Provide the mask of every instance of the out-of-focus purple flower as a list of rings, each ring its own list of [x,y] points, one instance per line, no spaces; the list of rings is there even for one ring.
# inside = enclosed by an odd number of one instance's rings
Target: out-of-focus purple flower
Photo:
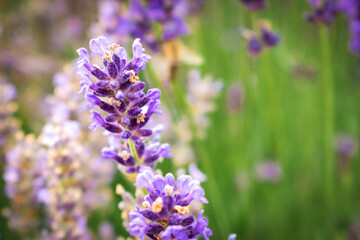
[[[360,19],[356,21],[352,21],[350,24],[351,39],[349,45],[350,49],[355,53],[360,54]]]
[[[244,102],[244,94],[243,89],[240,84],[234,83],[236,84],[231,85],[228,91],[228,100],[227,104],[229,112],[231,113],[235,113],[239,111],[242,107]]]
[[[351,158],[352,158],[357,154],[358,148],[358,142],[354,139],[348,136],[338,136],[335,141],[335,146],[339,165],[341,169],[341,170],[345,170],[348,166],[350,162]]]
[[[18,108],[17,104],[12,101],[17,97],[17,92],[15,88],[12,84],[7,83],[5,77],[0,75],[0,148],[6,144],[7,137],[15,133],[18,128],[18,122],[13,116],[14,113]]]
[[[360,20],[360,2],[357,0],[341,0],[338,5],[339,10],[342,11],[346,14],[349,19],[356,19]]]
[[[183,175],[179,177],[176,182],[173,175],[169,173],[164,177],[160,175],[156,175],[149,169],[145,169],[138,174],[136,183],[133,185],[146,189],[149,194],[144,197],[143,208],[130,211],[129,216],[130,216],[129,231],[131,236],[137,236],[142,240],[147,236],[153,239],[155,235],[159,236],[163,239],[195,239],[198,235],[203,235],[204,239],[208,239],[212,234],[211,230],[207,227],[208,223],[207,219],[202,216],[204,211],[202,210],[197,214],[197,218],[190,213],[189,206],[193,201],[199,201],[207,204],[207,200],[204,197],[205,192],[201,187],[199,181],[193,180],[191,176]]]
[[[253,56],[255,56],[261,53],[261,52],[263,48],[260,39],[259,39],[255,36],[253,36],[249,38],[247,44],[247,49],[249,53]]]
[[[38,164],[44,157],[43,151],[41,151],[40,146],[36,140],[34,135],[29,135],[25,136],[20,132],[16,134],[16,144],[6,155],[6,163],[3,177],[5,181],[5,191],[6,195],[10,200],[10,206],[3,210],[4,215],[8,220],[8,224],[9,228],[16,231],[24,236],[28,234],[39,226],[39,220],[38,218],[40,207],[37,201],[37,194],[39,189],[44,183],[41,177],[42,166]]]
[[[349,47],[354,53],[359,54],[360,54],[360,1],[356,0],[342,0],[338,5],[339,10],[345,13],[348,19],[351,38],[349,43]]]
[[[267,25],[263,25],[261,28],[261,38],[263,43],[268,47],[273,47],[277,45],[280,39],[280,36],[277,34],[271,31],[269,27]]]
[[[265,20],[262,20],[257,23],[260,25],[260,32],[258,33],[246,29],[242,30],[242,34],[247,40],[247,49],[250,54],[250,55],[255,56],[259,55],[264,49],[265,47],[270,48],[275,47],[278,43],[280,39],[280,36],[276,33],[271,30],[271,23]]]
[[[194,1],[188,1],[189,7],[189,11],[191,15],[195,15],[199,14],[199,13],[202,9],[204,5],[206,0],[196,0]]]
[[[101,138],[88,134],[89,116],[90,114],[85,106],[86,102],[79,93],[78,78],[73,68],[68,65],[64,67],[64,72],[56,74],[53,81],[55,86],[54,94],[46,98],[47,108],[51,110],[46,113],[46,123],[38,140],[43,146],[45,153],[45,159],[42,163],[41,177],[43,184],[37,193],[37,200],[45,205],[47,229],[43,231],[43,238],[48,239],[90,239],[90,233],[85,220],[91,211],[104,205],[109,199],[109,190],[107,186],[112,178],[114,167],[111,162],[103,160],[99,155]]]
[[[282,170],[280,165],[276,162],[272,161],[266,161],[268,162],[263,162],[256,165],[255,170],[255,176],[258,180],[265,181],[276,182],[280,180],[282,174]]]
[[[228,240],[236,240],[236,236],[238,235],[235,234],[230,234],[228,238]]]
[[[265,1],[266,0],[240,0],[245,6],[249,11],[256,11],[260,10],[265,9],[267,5]]]
[[[323,24],[327,26],[330,26],[334,20],[334,19],[339,11],[338,12],[338,7],[336,1],[334,0],[308,0],[312,8],[312,12],[306,13],[304,18],[310,22],[317,24]]]
[[[191,163],[189,166],[189,173],[192,177],[192,178],[201,182],[205,182],[207,180],[207,176],[202,172],[199,170],[195,163]]]
[[[100,239],[105,240],[110,240],[115,239],[114,229],[113,228],[112,224],[108,222],[105,222],[101,224],[99,228],[99,235]]]
[[[160,51],[162,43],[179,37],[188,34],[189,30],[187,25],[184,19],[190,14],[194,15],[199,12],[200,9],[204,0],[195,1],[181,0],[152,0],[145,2],[138,0],[131,0],[128,6],[123,2],[111,1],[110,0],[103,2],[100,6],[100,28],[104,29],[105,33],[118,41],[123,42],[130,38],[140,38],[149,49],[155,52]]]
[[[190,107],[194,116],[195,120],[199,130],[199,136],[204,138],[205,134],[204,130],[208,127],[209,123],[207,116],[208,113],[215,110],[215,105],[214,101],[219,94],[223,86],[222,81],[214,79],[211,75],[207,75],[204,77],[202,77],[200,72],[194,69],[189,72],[189,80],[187,86],[188,93],[187,96],[187,100]]]

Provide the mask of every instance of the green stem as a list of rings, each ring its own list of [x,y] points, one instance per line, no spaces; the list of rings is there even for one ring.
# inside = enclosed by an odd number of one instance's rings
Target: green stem
[[[331,222],[333,214],[329,211],[332,209],[333,204],[332,187],[333,189],[334,160],[335,162],[334,155],[333,141],[334,129],[334,97],[333,82],[331,70],[331,56],[329,38],[330,38],[328,28],[324,27],[321,30],[320,34],[322,50],[322,71],[321,90],[322,94],[323,116],[322,120],[323,126],[323,139],[324,163],[323,161],[324,166],[326,199],[328,203],[327,209],[330,213],[329,221],[329,228],[332,229],[332,222]]]
[[[131,153],[134,158],[136,162],[136,166],[137,165],[141,164],[138,154],[137,154],[135,146],[132,140],[130,140],[128,141]]]

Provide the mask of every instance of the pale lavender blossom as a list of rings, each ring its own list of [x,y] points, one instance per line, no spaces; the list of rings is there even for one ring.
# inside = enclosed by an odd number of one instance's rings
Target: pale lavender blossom
[[[7,82],[5,77],[0,75],[0,148],[4,146],[8,137],[15,133],[18,128],[18,122],[13,116],[14,112],[18,109],[17,105],[14,101],[17,95],[17,91],[13,85]]]
[[[265,161],[267,162],[262,162],[257,164],[255,168],[255,176],[258,180],[262,181],[277,182],[279,181],[282,175],[282,169],[280,165],[277,162],[273,161]]]
[[[6,195],[10,200],[10,206],[9,206],[2,210],[4,215],[7,219],[9,228],[17,232],[23,236],[36,236],[36,229],[39,225],[40,206],[37,202],[37,198],[38,190],[42,187],[44,183],[41,177],[42,168],[39,163],[43,161],[44,157],[44,152],[41,150],[40,145],[36,140],[34,135],[29,135],[25,136],[21,131],[16,134],[16,145],[6,153],[6,163],[3,175],[3,179],[5,180],[5,191]]]

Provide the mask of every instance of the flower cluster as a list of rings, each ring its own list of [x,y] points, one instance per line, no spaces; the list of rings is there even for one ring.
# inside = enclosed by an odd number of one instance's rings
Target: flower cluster
[[[126,171],[130,173],[139,171],[141,165],[145,165],[153,167],[160,158],[167,157],[171,157],[168,144],[161,144],[157,142],[152,145],[145,146],[144,141],[149,139],[154,134],[153,130],[145,128],[146,124],[154,113],[161,114],[158,109],[161,103],[159,99],[161,94],[160,89],[149,89],[146,94],[144,93],[145,83],[141,81],[138,75],[139,71],[146,68],[146,64],[151,57],[145,53],[145,48],[144,50],[138,38],[133,42],[133,58],[129,62],[127,59],[127,54],[125,49],[116,44],[110,44],[105,37],[90,40],[90,45],[93,55],[98,55],[102,56],[104,68],[102,69],[92,64],[88,53],[86,49],[82,48],[77,51],[80,56],[77,61],[82,75],[82,79],[80,83],[85,93],[85,98],[89,103],[89,107],[97,106],[107,115],[103,118],[100,113],[93,110],[91,119],[94,123],[89,126],[89,128],[95,130],[101,127],[109,132],[115,142],[119,143],[111,144],[110,148],[103,149],[103,157],[108,159],[111,158],[115,160],[120,164],[126,167]],[[87,72],[88,71],[97,79],[95,84]]]
[[[261,10],[265,8],[266,8],[267,4],[266,4],[265,0],[240,0],[245,6],[249,11],[256,11]]]
[[[17,105],[12,101],[16,98],[17,92],[14,86],[13,85],[6,82],[5,77],[1,76],[0,77],[0,148],[5,145],[7,136],[9,136],[14,133],[17,129],[18,127],[18,122],[13,118],[13,114],[17,109]]]
[[[87,133],[86,129],[89,123],[89,114],[86,107],[86,103],[78,93],[78,80],[74,72],[72,67],[68,65],[64,67],[64,72],[56,74],[54,78],[55,91],[54,89],[54,95],[47,97],[47,108],[52,110],[47,115],[47,122],[43,129],[39,139],[43,145],[45,153],[45,161],[41,162],[42,170],[41,177],[44,183],[37,195],[38,201],[45,204],[45,209],[47,216],[49,230],[43,231],[43,237],[53,239],[89,239],[91,236],[86,224],[86,219],[90,211],[106,204],[110,196],[109,190],[107,186],[111,180],[113,175],[114,169],[111,162],[104,161],[98,155],[100,150],[97,146],[99,137],[95,138]]]
[[[148,193],[144,198],[141,210],[138,206],[136,210],[130,211],[130,227],[129,231],[131,236],[137,236],[142,240],[147,237],[151,239],[194,239],[201,234],[206,239],[212,235],[211,229],[207,228],[208,223],[207,219],[202,216],[204,211],[202,209],[198,214],[196,219],[191,213],[190,215],[189,206],[193,201],[208,202],[204,196],[205,192],[201,187],[199,181],[193,180],[191,176],[183,175],[179,177],[176,181],[173,175],[169,173],[164,177],[160,175],[154,175],[151,170],[147,169],[138,174],[136,183],[133,185],[146,189]]]
[[[265,47],[270,48],[275,47],[278,43],[280,39],[279,35],[275,33],[271,30],[271,26],[269,22],[265,21],[260,21],[260,33],[258,34],[252,31],[246,30],[242,33],[247,40],[247,49],[250,54],[250,55],[255,56],[261,53],[264,48]]]
[[[38,162],[42,161],[44,157],[44,153],[40,149],[40,145],[36,140],[35,135],[29,135],[25,136],[21,131],[16,134],[16,144],[6,155],[6,164],[3,176],[5,183],[5,192],[7,197],[11,200],[10,205],[8,208],[3,209],[3,214],[8,220],[8,224],[9,228],[25,236],[32,235],[34,230],[39,224],[38,218],[39,212],[39,205],[37,202],[37,193],[43,182],[40,176],[42,171]]]
[[[106,33],[114,37],[119,41],[126,36],[133,38],[141,38],[150,49],[155,52],[159,51],[162,43],[179,37],[179,36],[188,34],[189,30],[185,20],[188,14],[197,14],[203,5],[203,0],[199,1],[175,0],[151,0],[144,3],[139,0],[130,1],[128,8],[124,3],[119,3],[113,0],[104,1],[100,6],[100,28],[104,29]]]
[[[338,9],[337,4],[335,0],[308,0],[312,8],[312,12],[308,13],[305,15],[305,19],[309,21],[310,22],[317,24],[323,24],[327,26],[330,26],[334,20],[338,12]]]

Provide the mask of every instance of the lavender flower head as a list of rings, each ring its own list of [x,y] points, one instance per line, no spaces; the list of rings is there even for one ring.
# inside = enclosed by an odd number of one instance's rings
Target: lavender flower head
[[[203,217],[203,210],[199,211],[196,218],[191,214],[189,205],[194,201],[199,201],[203,203],[207,203],[204,190],[201,187],[199,181],[193,180],[191,176],[185,175],[179,176],[176,182],[173,175],[169,173],[164,177],[160,175],[156,175],[149,169],[145,169],[138,174],[136,183],[133,185],[146,189],[148,193],[144,198],[143,207],[129,212],[130,217],[129,230],[131,236],[137,236],[142,240],[147,237],[151,239],[156,239],[160,238],[165,240],[176,239],[194,239],[201,234],[206,239],[212,235],[212,231],[207,227],[208,223],[207,219]]]
[[[160,51],[162,43],[179,37],[188,34],[189,29],[184,19],[190,14],[198,13],[200,8],[202,7],[202,0],[195,4],[186,0],[150,0],[145,2],[138,0],[132,0],[127,7],[124,2],[120,3],[109,0],[100,5],[100,28],[103,28],[107,34],[111,36],[115,39],[122,40],[129,38],[141,38],[144,42],[152,51],[156,52]]]
[[[4,209],[3,210],[3,214],[8,220],[8,224],[9,228],[16,231],[24,236],[29,236],[39,226],[39,222],[37,218],[39,214],[40,208],[39,204],[37,202],[37,192],[42,184],[42,178],[40,177],[42,170],[38,164],[39,159],[43,158],[44,154],[40,149],[40,145],[36,140],[34,135],[29,135],[25,136],[21,131],[16,134],[16,145],[6,153],[6,164],[3,176],[5,183],[5,191],[6,195],[10,200],[10,206]]]
[[[308,0],[308,1],[312,8],[312,12],[306,13],[305,15],[305,19],[310,22],[312,23],[319,24],[323,24],[327,26],[330,26],[334,20],[338,12],[338,8],[335,0]]]
[[[107,159],[114,159],[120,164],[126,167],[126,172],[135,172],[139,171],[141,165],[145,165],[154,167],[159,158],[166,157],[171,157],[168,145],[158,145],[145,148],[144,142],[153,135],[153,130],[145,128],[147,123],[153,114],[161,114],[159,107],[161,103],[159,99],[161,94],[160,89],[149,89],[145,95],[144,90],[147,85],[138,78],[139,71],[146,68],[146,64],[151,57],[146,54],[139,39],[135,39],[133,46],[133,58],[128,62],[127,53],[125,49],[116,44],[109,44],[108,40],[103,37],[90,40],[90,48],[93,55],[101,55],[104,67],[100,68],[90,62],[90,58],[88,52],[84,47],[77,50],[80,57],[77,60],[82,78],[80,84],[82,87],[81,91],[85,91],[85,98],[89,103],[89,107],[98,106],[106,116],[104,118],[98,111],[92,110],[92,123],[88,128],[95,130],[101,127],[110,133],[119,143],[103,150],[103,157]],[[95,83],[87,72],[90,72],[96,80]]]
[[[265,9],[267,5],[266,4],[265,0],[240,0],[245,6],[249,11],[256,11],[260,10]]]

